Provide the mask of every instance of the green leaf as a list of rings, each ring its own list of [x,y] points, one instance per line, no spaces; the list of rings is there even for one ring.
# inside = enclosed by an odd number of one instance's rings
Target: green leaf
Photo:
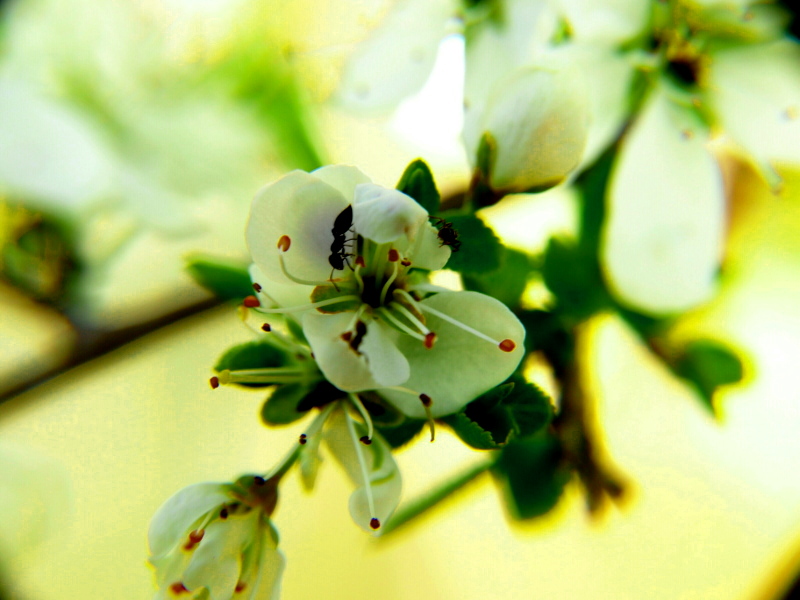
[[[423,428],[427,425],[427,420],[409,419],[397,426],[391,427],[376,427],[388,444],[394,449],[404,446],[418,435]]]
[[[569,470],[562,463],[561,449],[558,440],[551,434],[543,432],[539,435],[515,439],[508,443],[492,471],[501,483],[510,514],[517,519],[528,519],[544,515],[555,507],[570,476]]]
[[[239,300],[253,294],[253,288],[248,269],[248,265],[242,262],[205,255],[192,255],[187,260],[186,271],[198,284],[210,291],[220,298],[226,300],[234,299]]]
[[[595,254],[579,247],[577,243],[571,240],[556,238],[551,238],[546,249],[542,270],[542,274],[546,285],[555,296],[560,309],[579,318],[584,318],[605,307],[608,302],[604,289],[602,278]]]
[[[511,308],[517,306],[525,290],[531,268],[531,262],[528,255],[515,249],[506,248],[502,255],[502,263],[500,268],[489,272],[464,274],[462,279],[466,289],[483,293],[499,300]]]
[[[440,202],[440,195],[429,167],[422,159],[416,159],[407,166],[396,187],[400,191],[406,194],[415,200],[431,215],[438,211]]]
[[[554,413],[553,406],[548,396],[539,388],[533,384],[527,382],[520,377],[513,387],[512,391],[503,401],[504,406],[508,409],[515,426],[516,436],[528,436],[536,433],[551,423]]]
[[[220,358],[213,369],[218,372],[225,370],[239,370],[280,367],[286,365],[289,361],[283,351],[267,343],[260,341],[254,341],[235,346],[226,351]],[[242,385],[248,387],[265,387],[266,384],[242,383],[236,385]]]
[[[472,215],[441,213],[440,217],[451,223],[458,234],[458,240],[461,244],[459,251],[453,252],[446,266],[450,269],[464,273],[484,273],[494,271],[500,268],[505,249],[493,230],[477,217]]]
[[[735,352],[722,344],[711,340],[697,340],[689,343],[676,363],[674,370],[678,375],[694,384],[708,408],[715,413],[713,400],[715,393],[720,386],[732,384],[740,382],[743,376],[743,367],[742,362]]]
[[[304,416],[309,409],[302,411],[298,408],[301,402],[308,394],[311,390],[310,386],[299,384],[285,384],[277,387],[264,403],[261,412],[261,417],[264,423],[269,426],[290,424]]]
[[[442,419],[446,424],[448,424],[463,442],[473,448],[483,450],[495,449],[500,447],[500,443],[496,442],[491,432],[485,429],[479,424],[473,421],[462,412],[450,415]]]

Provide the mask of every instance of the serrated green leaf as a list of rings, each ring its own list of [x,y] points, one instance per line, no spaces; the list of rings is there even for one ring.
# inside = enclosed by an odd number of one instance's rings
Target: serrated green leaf
[[[471,420],[463,413],[458,413],[446,417],[442,420],[453,429],[454,433],[466,444],[476,449],[485,450],[495,449],[501,446],[494,439],[491,433],[483,428],[477,423]]]
[[[483,293],[499,300],[511,308],[517,306],[525,290],[531,269],[531,262],[528,255],[515,249],[506,248],[502,254],[502,264],[498,269],[483,273],[465,273],[462,277],[463,282],[466,289]]]
[[[210,291],[223,300],[242,299],[249,295],[254,294],[247,263],[222,258],[203,255],[194,255],[187,258],[186,269],[187,273],[200,285]]]
[[[431,171],[428,165],[421,159],[416,159],[407,166],[396,187],[400,191],[406,194],[415,200],[431,215],[438,211],[440,202],[440,194],[437,188]]]
[[[493,472],[501,483],[510,514],[517,519],[529,519],[546,514],[557,504],[570,477],[570,472],[562,463],[559,441],[551,434],[542,434],[512,440],[503,448],[502,453],[494,468]]]
[[[225,370],[239,370],[280,367],[289,363],[288,359],[283,351],[267,343],[259,341],[254,341],[235,346],[227,350],[218,360],[213,370],[219,372]],[[242,383],[236,385],[242,385],[248,387],[265,387],[266,384]]]
[[[388,444],[394,449],[402,447],[414,439],[427,424],[427,420],[408,419],[400,425],[393,427],[376,427]]]
[[[721,343],[710,340],[696,340],[689,343],[676,363],[675,372],[681,377],[688,380],[694,384],[709,409],[714,412],[713,398],[716,391],[720,386],[738,383],[743,378],[743,367],[741,359],[730,349]]]
[[[494,271],[500,268],[505,249],[493,230],[480,219],[473,215],[465,215],[444,213],[439,216],[453,225],[458,234],[458,241],[462,243],[458,252],[453,252],[446,266],[450,269],[464,273],[485,273]]]
[[[301,402],[311,391],[311,386],[300,384],[285,384],[277,387],[264,403],[261,412],[261,417],[264,423],[269,426],[290,424],[304,416],[309,409],[302,411],[298,408]]]
[[[526,382],[520,378],[508,396],[503,400],[503,404],[507,407],[514,422],[517,436],[528,436],[536,433],[549,424],[554,416],[553,406],[548,396],[539,388],[533,384]]]

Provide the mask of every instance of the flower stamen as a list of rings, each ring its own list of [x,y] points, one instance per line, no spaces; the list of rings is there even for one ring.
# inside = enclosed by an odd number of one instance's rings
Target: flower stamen
[[[284,260],[284,254],[289,250],[291,243],[291,239],[285,235],[280,238],[278,243],[279,255],[279,263],[282,271],[285,276],[292,281],[299,284],[312,286],[327,285],[334,282],[328,280],[322,281],[307,280],[295,276],[289,273]]]
[[[359,301],[362,299],[356,295],[350,294],[348,295],[340,296],[312,303],[292,307],[266,308],[260,308],[258,312],[274,314],[300,312],[314,308],[318,308],[348,301]],[[326,286],[329,282],[325,282]]]
[[[391,286],[397,277],[399,271],[398,262],[399,255],[395,249],[391,249],[389,252],[389,260],[393,265],[393,271],[390,277],[386,281],[381,291],[380,298],[380,305],[384,304],[388,292]]]
[[[355,429],[352,418],[350,417],[349,413],[345,408],[344,412],[348,429],[360,467],[363,480],[369,511],[372,516],[370,523],[371,529],[378,529],[380,526],[380,522],[374,515],[376,514],[373,495],[367,469],[366,461],[364,457],[361,443],[357,440]]]
[[[419,394],[419,398],[425,410],[427,418],[431,436],[430,440],[432,443],[435,439],[435,425],[433,417],[431,411],[432,400],[427,394],[421,393],[423,394]]]
[[[239,383],[254,383],[269,384],[292,383],[301,383],[312,382],[321,380],[320,374],[306,369],[292,368],[261,368],[263,369],[239,370],[224,370],[219,373],[217,380],[219,384],[224,385]]]
[[[375,311],[390,321],[402,331],[408,335],[425,342],[425,336],[412,329],[400,321],[397,317],[393,315],[389,309],[385,307],[381,307]]]
[[[504,339],[499,341],[443,313],[424,304],[420,303],[419,305],[422,310],[450,323],[461,329],[493,344],[504,352],[512,352],[516,347],[516,343],[510,339]]]
[[[362,417],[367,427],[367,435],[359,440],[367,445],[371,444],[373,435],[373,423],[371,417],[358,396],[358,395],[352,393],[348,393],[349,398]]]

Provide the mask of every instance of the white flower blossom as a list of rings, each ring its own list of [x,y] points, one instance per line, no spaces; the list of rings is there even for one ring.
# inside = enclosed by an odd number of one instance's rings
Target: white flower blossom
[[[280,595],[280,580],[285,560],[277,549],[278,537],[269,519],[277,498],[275,487],[270,481],[257,476],[240,478],[235,484],[209,483],[195,484],[180,491],[166,501],[153,517],[148,536],[151,555],[150,562],[156,569],[156,581],[159,588],[154,600],[177,598],[199,598],[211,600],[277,600]]]
[[[515,370],[523,354],[524,327],[501,302],[479,293],[443,291],[431,294],[423,289],[424,271],[443,268],[452,253],[431,223],[425,210],[406,194],[375,185],[357,168],[342,165],[325,167],[310,174],[296,170],[262,189],[254,199],[245,236],[255,264],[250,270],[258,293],[260,313],[285,315],[298,321],[320,370],[333,385],[348,393],[374,390],[409,417],[436,417],[456,412],[480,394],[500,383]]]

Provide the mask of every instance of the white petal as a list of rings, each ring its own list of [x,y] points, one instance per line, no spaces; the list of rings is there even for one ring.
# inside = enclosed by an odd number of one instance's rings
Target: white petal
[[[432,400],[431,412],[437,417],[456,412],[478,396],[505,380],[517,367],[524,353],[525,330],[515,315],[503,304],[494,298],[475,292],[443,292],[427,298],[420,303],[424,306],[429,306],[498,341],[511,339],[517,347],[511,352],[504,352],[495,344],[485,340],[423,310],[429,328],[437,334],[437,339],[432,349],[428,350],[417,340],[405,335],[398,340],[398,347],[408,359],[411,369],[411,376],[403,386],[419,393],[426,393]],[[418,396],[391,390],[378,390],[385,397],[407,415],[416,418],[425,418],[425,413]]]
[[[315,170],[310,174],[326,183],[340,192],[345,199],[351,202],[355,196],[355,190],[358,185],[364,183],[371,183],[370,178],[365,175],[361,170],[355,167],[347,165],[328,165]]]
[[[456,11],[449,0],[399,0],[393,6],[384,21],[367,40],[359,44],[345,66],[338,95],[345,104],[353,108],[382,109],[391,108],[404,98],[419,90],[425,82],[433,67],[440,41],[446,35],[448,18]]]
[[[332,384],[345,391],[359,391],[373,389],[380,387],[400,385],[408,379],[409,369],[407,360],[397,348],[395,339],[398,334],[378,321],[362,318],[368,328],[356,353],[341,336],[351,323],[354,313],[350,312],[331,314],[323,314],[316,312],[308,312],[303,317],[303,330],[313,351],[318,366]]]
[[[800,46],[795,42],[787,40],[763,45],[750,45],[723,51],[713,55],[710,70],[710,100],[726,133],[749,153],[763,167],[779,162],[800,163],[800,53]]]
[[[383,187],[376,184],[368,183],[358,185],[355,192],[355,198],[353,206],[353,220],[355,228],[359,235],[378,243],[385,243],[394,241],[403,236],[409,239],[414,239],[419,228],[427,219],[428,215],[424,208],[413,199],[400,191]]]
[[[584,78],[579,69],[551,55],[539,65],[517,70],[512,76],[496,83],[479,120],[478,133],[490,132],[497,144],[497,152],[490,183],[495,189],[517,191],[553,186],[562,181],[578,164],[583,153],[588,133],[589,108]],[[476,147],[471,149],[472,155],[478,151]]]
[[[438,231],[432,224],[428,223],[422,226],[418,231],[417,238],[407,253],[408,258],[412,261],[412,265],[417,268],[432,270],[436,270],[444,268],[451,255],[451,249],[442,243],[438,236]]]
[[[671,104],[662,88],[654,92],[624,143],[613,172],[609,190],[607,219],[602,250],[602,262],[613,291],[623,303],[648,314],[662,315],[685,310],[709,299],[714,292],[724,232],[724,201],[722,184],[718,167],[706,147],[706,132],[686,109]]]
[[[253,582],[251,591],[248,600],[279,600],[281,589],[281,580],[286,561],[283,555],[275,546],[271,541],[271,536],[267,532],[265,535],[270,540],[264,542],[261,551],[261,557],[256,580]]]
[[[254,292],[263,306],[270,307],[274,306],[287,307],[298,306],[309,304],[314,287],[298,284],[294,282],[280,282],[267,278],[261,271],[254,262],[249,268],[252,283],[258,283],[262,288],[260,292]],[[263,316],[268,321],[269,316]]]
[[[187,536],[193,523],[202,517],[206,513],[229,500],[228,491],[229,485],[217,483],[201,483],[184,488],[171,497],[158,509],[151,522],[148,534],[148,541],[152,557],[157,558],[169,552]]]
[[[350,203],[339,191],[313,175],[297,170],[266,186],[259,191],[253,201],[246,231],[247,244],[254,261],[266,277],[279,282],[289,282],[280,268],[277,244],[284,234],[291,239],[291,248],[283,255],[288,270],[294,277],[306,280],[323,281],[328,279],[331,268],[327,258],[331,255],[330,246],[334,239],[331,231],[336,218]]]
[[[373,531],[369,524],[372,518],[378,518],[381,524],[386,522],[399,504],[402,486],[402,481],[398,467],[387,444],[378,433],[374,433],[371,445],[363,445],[357,440],[366,433],[366,428],[360,423],[354,421],[355,439],[350,434],[344,413],[338,409],[331,417],[325,433],[325,440],[334,456],[343,466],[357,488],[350,497],[349,506],[351,515],[355,523],[367,531]],[[375,510],[373,514],[370,510],[364,479],[357,453],[357,447],[361,450],[364,461]]]
[[[652,9],[649,2],[640,0],[557,0],[564,12],[575,39],[582,41],[587,40],[609,43],[626,41],[643,30]]]
[[[205,535],[195,550],[190,563],[185,572],[183,582],[187,589],[194,592],[203,587],[209,590],[210,600],[230,600],[240,578],[242,563],[242,556],[244,549],[259,532],[258,520],[260,516],[259,511],[255,510],[244,516],[232,515],[224,520],[219,519],[214,521],[205,528]]]

